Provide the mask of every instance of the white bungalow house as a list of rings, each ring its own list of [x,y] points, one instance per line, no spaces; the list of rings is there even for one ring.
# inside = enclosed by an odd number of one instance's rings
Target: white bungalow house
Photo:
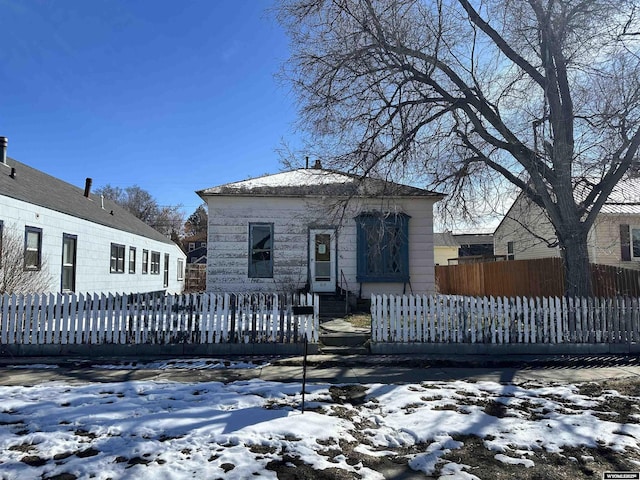
[[[323,169],[317,166],[311,169],[299,169],[205,189],[197,192],[208,205],[209,219],[208,231],[207,290],[240,292],[309,290],[313,292],[326,293],[347,290],[361,297],[367,297],[374,293],[429,293],[435,291],[434,271],[433,206],[443,195],[419,188]]]
[[[83,190],[6,156],[6,138],[0,136],[0,248],[8,248],[10,244],[23,250],[22,274],[41,272],[48,283],[47,292],[110,293],[130,293],[164,291],[175,293],[182,291],[184,280],[184,267],[186,256],[176,244],[113,202],[90,193],[90,179]],[[9,238],[19,240],[10,243]]]
[[[589,258],[591,263],[596,263],[640,270],[640,178],[629,178],[618,183],[602,208],[588,234]],[[561,256],[554,230],[544,211],[520,194],[512,206],[496,229],[494,235],[494,254],[505,255],[508,260],[519,259],[531,259]]]

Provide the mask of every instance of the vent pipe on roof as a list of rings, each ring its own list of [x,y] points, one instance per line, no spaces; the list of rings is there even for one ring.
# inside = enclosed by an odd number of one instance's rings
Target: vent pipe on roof
[[[304,168],[309,169],[309,158],[308,156],[304,157],[306,158],[306,167]]]
[[[8,138],[0,136],[0,156],[2,163],[6,165],[7,153]]]
[[[90,178],[86,178],[85,182],[84,195],[87,198],[89,198],[89,194],[91,189],[92,183],[92,179]]]

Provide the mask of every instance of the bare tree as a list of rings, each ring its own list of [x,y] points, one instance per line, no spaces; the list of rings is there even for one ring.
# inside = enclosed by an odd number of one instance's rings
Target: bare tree
[[[567,271],[567,295],[589,295],[587,234],[608,195],[636,159],[640,140],[640,73],[638,0],[281,0],[277,15],[291,37],[292,54],[282,73],[292,84],[300,105],[300,122],[330,164],[366,175],[374,169],[424,179],[431,188],[443,188],[461,212],[469,214],[479,198],[500,197],[507,183],[516,187],[545,212],[554,227]]]
[[[46,258],[41,258],[40,268],[37,270],[31,270],[25,269],[24,248],[24,239],[19,235],[15,229],[5,228],[1,231],[0,242],[0,294],[29,293],[41,293],[49,291],[51,288],[52,279],[48,272],[46,264]]]
[[[175,237],[181,233],[184,220],[184,214],[180,205],[172,206],[160,206],[155,198],[147,191],[136,185],[130,186],[123,189],[119,187],[115,187],[108,184],[96,190],[96,194],[101,195],[115,202],[122,207],[141,220],[168,237]]]
[[[188,217],[185,223],[184,229],[187,236],[193,236],[203,234],[206,236],[208,228],[208,216],[206,208],[206,204],[202,204]]]

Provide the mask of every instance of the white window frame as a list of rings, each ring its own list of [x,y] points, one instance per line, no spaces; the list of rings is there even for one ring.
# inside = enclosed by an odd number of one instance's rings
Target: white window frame
[[[135,274],[136,272],[137,251],[136,247],[130,246],[129,249],[128,266],[128,270],[129,274]]]
[[[183,281],[184,279],[184,261],[182,258],[178,258],[180,259],[177,259],[177,280],[179,281]]]
[[[42,241],[43,233],[41,228],[29,226],[25,226],[24,260],[24,270],[37,271],[41,270],[42,264]],[[36,240],[36,247],[29,246],[29,239],[30,235],[37,235]],[[28,263],[28,252],[35,253],[35,263]]]
[[[160,268],[161,256],[160,252],[156,251],[151,251],[151,262],[150,273],[154,275],[159,275],[160,273]]]
[[[143,249],[142,254],[142,274],[148,274],[149,272],[149,250],[147,249]]]
[[[110,273],[114,273],[121,274],[125,272],[125,256],[126,248],[124,244],[111,243],[110,252]]]

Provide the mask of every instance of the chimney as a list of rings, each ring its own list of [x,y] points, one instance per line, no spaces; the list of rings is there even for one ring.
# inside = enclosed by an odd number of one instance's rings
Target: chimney
[[[0,136],[0,153],[2,164],[6,165],[7,153],[8,138]]]
[[[86,178],[85,182],[84,195],[87,198],[89,198],[89,194],[91,189],[92,183],[92,179],[90,178]]]
[[[313,168],[316,169],[322,169],[321,161],[318,159],[316,159],[315,163]]]

